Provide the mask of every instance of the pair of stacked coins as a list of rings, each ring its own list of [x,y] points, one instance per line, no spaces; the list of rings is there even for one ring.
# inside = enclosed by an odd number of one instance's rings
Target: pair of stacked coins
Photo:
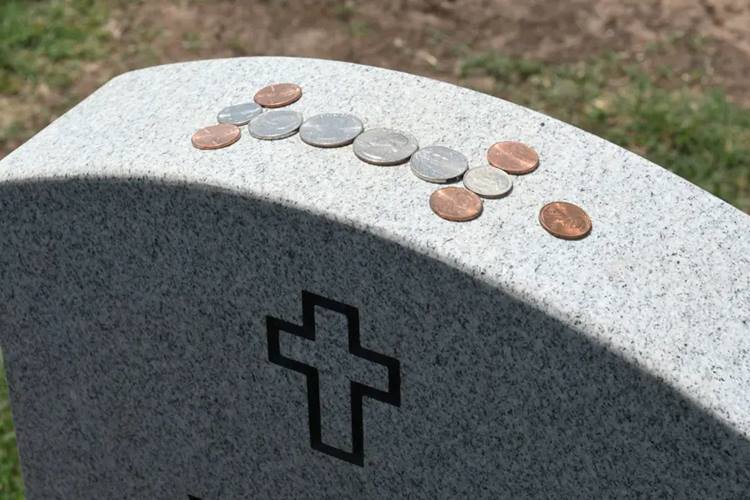
[[[354,154],[363,161],[380,166],[398,165],[410,161],[412,174],[425,181],[436,183],[449,183],[463,181],[464,187],[445,187],[434,192],[430,198],[430,207],[438,216],[451,221],[468,221],[479,217],[483,210],[483,198],[499,198],[507,195],[513,188],[511,175],[526,175],[539,167],[539,156],[533,149],[521,143],[509,141],[494,143],[487,152],[488,165],[469,169],[466,157],[459,152],[443,146],[433,145],[420,149],[417,140],[410,134],[392,129],[376,128],[365,131],[361,120],[352,114],[334,113],[319,114],[304,121],[302,114],[296,111],[275,109],[294,103],[302,97],[302,90],[297,84],[281,83],[265,87],[257,92],[253,102],[230,106],[220,111],[217,117],[219,123],[199,130],[192,137],[193,146],[200,149],[216,149],[228,146],[238,141],[241,135],[240,126],[247,125],[250,135],[260,140],[276,140],[289,137],[299,132],[303,142],[316,147],[338,147],[353,144]],[[540,223],[550,233],[563,239],[580,239],[591,231],[591,221],[582,209],[567,202],[555,202],[543,206],[539,216]],[[264,107],[272,110],[263,113]]]

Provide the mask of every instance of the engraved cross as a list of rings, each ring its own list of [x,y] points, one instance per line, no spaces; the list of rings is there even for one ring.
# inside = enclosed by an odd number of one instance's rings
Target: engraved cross
[[[357,308],[308,292],[302,291],[303,311],[303,322],[301,326],[271,316],[267,316],[267,329],[269,361],[276,364],[303,374],[306,378],[310,441],[313,449],[362,467],[364,463],[364,443],[363,398],[367,397],[396,406],[400,406],[400,367],[397,359],[363,348],[360,342],[360,331],[359,314]],[[349,400],[351,432],[351,451],[323,442],[321,420],[321,392],[320,373],[317,367],[294,358],[281,355],[280,332],[283,331],[296,337],[312,341],[316,341],[316,308],[343,315],[346,320],[347,342],[348,352],[359,361],[364,360],[377,367],[387,369],[388,390],[382,390],[367,384],[356,381],[349,374]]]

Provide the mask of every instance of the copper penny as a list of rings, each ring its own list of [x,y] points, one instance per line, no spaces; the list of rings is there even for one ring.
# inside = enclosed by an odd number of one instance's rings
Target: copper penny
[[[273,84],[263,88],[256,93],[254,97],[255,102],[260,105],[267,108],[276,108],[289,105],[300,99],[302,95],[302,89],[298,85],[290,83]]]
[[[478,217],[482,214],[483,203],[480,197],[464,188],[454,187],[445,187],[432,193],[430,200],[430,208],[440,217],[447,220],[460,222],[472,220]]]
[[[231,145],[239,140],[241,133],[239,128],[235,125],[226,123],[215,125],[203,128],[194,133],[192,137],[192,143],[194,147],[205,150],[218,149]]]
[[[495,143],[488,149],[487,156],[490,165],[501,169],[510,174],[517,175],[521,175],[529,173],[535,170],[539,165],[539,156],[533,149],[519,142],[508,141]]]
[[[573,204],[566,202],[559,201],[550,203],[544,206],[540,212],[539,216],[539,220],[542,226],[550,233],[554,236],[564,239],[571,240],[581,239],[589,234],[592,228],[592,223],[590,218],[584,210]]]

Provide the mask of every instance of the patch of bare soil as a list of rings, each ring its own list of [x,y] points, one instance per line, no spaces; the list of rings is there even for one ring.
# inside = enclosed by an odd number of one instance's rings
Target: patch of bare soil
[[[257,1],[222,0],[203,3],[171,0],[167,2],[147,2],[124,7],[113,20],[115,33],[133,50],[151,33],[148,45],[152,61],[146,61],[138,49],[124,56],[122,68],[157,62],[246,55],[290,55],[338,59],[393,68],[454,81],[458,79],[457,62],[460,53],[493,50],[509,55],[552,62],[574,62],[609,51],[625,54],[648,67],[671,66],[677,75],[688,73],[704,75],[701,85],[723,87],[734,101],[750,105],[750,2],[746,0],[558,0],[493,0]],[[647,50],[659,45],[660,50]]]

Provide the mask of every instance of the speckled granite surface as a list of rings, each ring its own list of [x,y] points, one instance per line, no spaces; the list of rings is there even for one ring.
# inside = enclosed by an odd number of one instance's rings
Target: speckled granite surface
[[[29,499],[197,498],[588,498],[615,497],[744,498],[750,483],[750,217],[643,159],[558,121],[488,96],[405,74],[336,62],[280,58],[252,58],[169,65],[125,74],[115,79],[0,162],[0,332]],[[414,177],[407,166],[377,167],[360,162],[348,147],[326,151],[305,145],[298,137],[272,142],[253,140],[244,127],[241,141],[222,151],[198,151],[189,144],[192,132],[213,122],[220,108],[251,98],[256,89],[278,80],[300,83],[305,95],[290,107],[308,116],[324,112],[350,112],[362,118],[366,128],[384,126],[411,132],[423,147],[437,142],[463,152],[473,166],[484,164],[486,147],[499,140],[522,140],[540,152],[541,166],[535,173],[517,179],[510,197],[486,201],[483,217],[463,225],[443,221],[430,212],[427,199],[435,187]],[[303,323],[303,290],[357,309],[361,348],[398,362],[399,384],[394,386],[385,365],[348,354],[345,316],[316,306],[317,342],[279,331],[280,355],[319,368],[322,442],[338,450],[354,449],[349,378],[383,393],[398,388],[399,404],[364,396],[362,466],[311,446],[306,375],[269,359],[268,316],[295,326]],[[594,220],[594,232],[582,242],[557,241],[537,225],[538,208],[558,198],[582,205]]]

